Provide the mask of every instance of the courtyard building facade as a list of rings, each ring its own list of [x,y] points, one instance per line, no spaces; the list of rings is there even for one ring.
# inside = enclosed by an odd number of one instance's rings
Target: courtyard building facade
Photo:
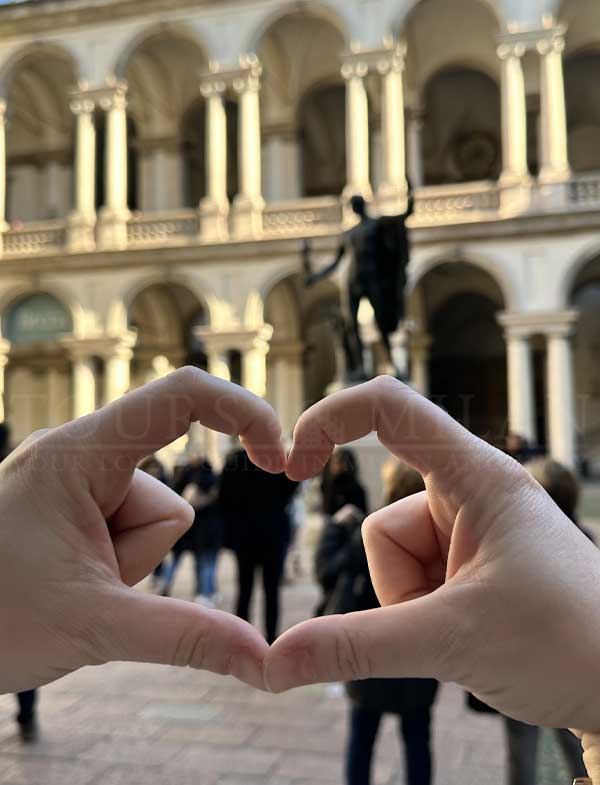
[[[145,0],[39,0],[0,7],[0,392],[15,438],[87,413],[181,364],[193,363],[264,396],[278,409],[287,433],[304,407],[325,395],[340,375],[332,317],[339,301],[341,277],[306,289],[301,266],[301,242],[310,239],[316,267],[329,263],[350,220],[348,197],[363,194],[376,214],[395,214],[405,210],[409,183],[415,192],[407,319],[394,338],[396,356],[418,389],[437,400],[479,435],[499,444],[510,429],[569,465],[600,464],[600,7],[597,1],[429,0]],[[225,440],[197,430],[187,446],[219,460]],[[377,356],[370,314],[364,309],[364,338]]]

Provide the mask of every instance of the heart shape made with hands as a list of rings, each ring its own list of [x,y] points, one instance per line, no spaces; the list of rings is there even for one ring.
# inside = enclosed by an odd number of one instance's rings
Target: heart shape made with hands
[[[600,613],[595,599],[600,568],[598,552],[519,465],[463,428],[438,407],[399,382],[386,376],[328,397],[299,417],[290,454],[283,452],[279,422],[269,404],[242,389],[189,367],[133,392],[96,413],[31,438],[2,464],[0,489],[5,523],[0,531],[0,593],[15,600],[0,607],[0,629],[10,629],[19,647],[0,648],[0,691],[17,691],[44,684],[83,666],[117,660],[187,665],[232,675],[256,687],[278,692],[305,684],[375,677],[429,677],[458,682],[503,712],[534,723],[566,727],[600,728],[600,698],[590,699],[589,678],[596,678],[597,653],[600,649]],[[131,588],[159,562],[189,526],[194,512],[178,495],[136,468],[138,461],[188,432],[191,422],[241,438],[252,461],[265,470],[302,481],[320,472],[334,449],[374,431],[385,448],[421,472],[427,490],[369,516],[362,529],[372,578],[382,608],[306,621],[285,633],[270,647],[252,626],[230,614],[204,609],[195,604],[137,592]]]

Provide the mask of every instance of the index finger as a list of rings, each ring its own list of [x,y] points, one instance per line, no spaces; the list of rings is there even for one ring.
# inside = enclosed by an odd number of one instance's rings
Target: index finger
[[[279,473],[285,470],[285,455],[281,441],[281,429],[274,411],[265,401],[240,387],[215,377],[195,367],[185,367],[126,395],[102,409],[67,425],[63,431],[65,436],[85,443],[86,453],[100,450],[105,459],[118,460],[120,468],[132,468],[144,457],[167,445],[187,433],[192,423],[198,422],[212,430],[241,437],[252,461],[269,472]]]
[[[287,472],[290,478],[299,481],[307,479],[322,470],[336,445],[346,444],[374,432],[385,447],[425,476],[438,469],[445,469],[459,457],[463,470],[469,462],[477,461],[475,443],[482,444],[444,411],[408,386],[389,376],[382,376],[364,384],[336,393],[321,401],[302,415],[295,428],[293,446],[289,456]]]

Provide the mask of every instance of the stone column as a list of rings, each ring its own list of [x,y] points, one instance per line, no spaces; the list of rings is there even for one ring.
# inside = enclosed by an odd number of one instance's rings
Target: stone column
[[[65,422],[68,418],[68,414],[65,413],[65,400],[63,396],[62,375],[59,368],[55,365],[52,365],[47,368],[46,380],[47,404],[47,421],[48,427],[55,427]]]
[[[574,380],[571,341],[576,315],[564,324],[557,324],[547,331],[547,385],[549,450],[551,457],[570,467],[575,467],[577,461]]]
[[[422,140],[423,118],[421,113],[417,110],[411,110],[408,115],[407,134],[407,164],[408,176],[411,182],[412,188],[421,188],[424,184],[424,169],[422,147]]]
[[[214,467],[221,467],[225,456],[231,447],[231,440],[229,436],[213,431],[209,429],[205,429],[205,441],[208,458]],[[207,344],[208,369],[209,373],[218,378],[229,381],[231,377],[227,357],[227,349],[215,343],[213,346]]]
[[[526,97],[521,59],[525,51],[525,46],[520,43],[504,43],[499,46],[497,51],[502,63],[501,90],[502,98],[502,124],[503,168],[501,183],[505,185],[518,185],[528,180],[529,176],[527,161]]]
[[[133,355],[133,349],[137,339],[136,332],[129,332],[125,335],[110,340],[110,345],[105,354],[105,379],[104,404],[108,404],[118,399],[129,391],[131,384],[130,372]]]
[[[85,343],[79,345],[76,341],[70,344],[72,363],[73,404],[72,409],[73,417],[77,418],[91,413],[96,410],[96,372],[94,359]]]
[[[267,360],[273,329],[270,325],[264,325],[261,329],[249,337],[249,341],[242,351],[242,379],[244,387],[260,397],[266,397],[267,391]]]
[[[413,334],[411,341],[410,361],[411,371],[411,383],[417,391],[426,396],[429,394],[429,364],[430,348],[432,341],[431,337],[422,333],[420,334]]]
[[[215,75],[205,79],[201,85],[201,91],[206,101],[206,196],[200,204],[200,236],[203,241],[217,241],[226,239],[228,235],[228,222],[229,204],[227,194],[227,125],[224,95],[227,85],[225,80]]]
[[[505,333],[507,348],[508,406],[509,428],[510,432],[523,436],[531,445],[537,441],[533,372],[530,336],[527,331],[514,327],[507,327]]]
[[[342,75],[346,81],[346,145],[347,167],[347,183],[343,194],[345,201],[354,195],[361,195],[366,199],[373,197],[370,181],[369,152],[369,107],[365,81],[368,71],[368,64],[359,59],[351,58],[342,65]]]
[[[566,111],[562,56],[565,44],[563,35],[564,27],[555,31],[552,38],[541,40],[536,46],[541,58],[540,71],[541,133],[541,155],[539,181],[546,183],[563,182],[569,178],[570,172],[568,156]]]
[[[285,343],[271,346],[268,356],[268,382],[267,399],[278,413],[284,436],[291,436],[296,423],[305,406],[303,364],[304,345],[298,342],[292,343]]]
[[[10,342],[4,339],[0,339],[0,422],[4,422],[6,417],[6,368],[8,364],[11,347]]]
[[[378,192],[378,200],[389,203],[390,207],[397,208],[399,200],[405,208],[407,189],[405,161],[406,159],[404,113],[403,77],[405,54],[405,47],[398,46],[380,59],[376,67],[382,78],[382,127],[383,157],[383,180]]]
[[[95,104],[93,99],[84,93],[75,93],[69,106],[76,118],[74,178],[74,209],[69,218],[68,227],[68,246],[71,251],[88,251],[94,249],[94,227],[96,222],[95,203],[96,168],[96,137],[94,121]]]
[[[6,105],[5,101],[0,100],[0,256],[2,252],[2,236],[8,227],[6,220],[6,195],[7,173],[6,146]]]
[[[99,241],[104,248],[119,249],[127,247],[127,223],[130,217],[127,201],[127,168],[128,158],[126,101],[127,85],[123,82],[117,82],[101,92],[99,102],[101,107],[106,113],[106,149],[105,172],[105,204],[100,212]]]
[[[233,81],[233,88],[239,96],[239,192],[234,201],[234,228],[236,235],[244,237],[253,237],[261,234],[263,226],[262,219],[264,204],[262,192],[261,133],[259,92],[262,67],[256,57],[242,57],[242,69]]]

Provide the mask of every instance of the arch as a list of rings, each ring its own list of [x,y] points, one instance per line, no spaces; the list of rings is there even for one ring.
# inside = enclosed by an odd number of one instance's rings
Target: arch
[[[459,250],[448,253],[438,253],[422,260],[416,259],[411,264],[410,275],[407,293],[409,298],[417,289],[426,276],[435,269],[445,265],[467,265],[480,271],[489,277],[498,288],[505,307],[510,310],[515,307],[518,300],[518,286],[506,272],[502,265],[487,258],[470,253],[466,254]]]
[[[74,298],[71,294],[60,286],[53,283],[37,287],[26,285],[19,285],[12,288],[0,297],[1,331],[4,327],[4,315],[17,303],[33,295],[46,294],[57,300],[68,311],[73,327],[72,333],[74,337],[81,338],[86,337],[86,318],[85,309]]]
[[[404,4],[400,7],[394,6],[388,24],[388,29],[392,30],[396,33],[401,35],[405,33],[407,24],[411,17],[423,3],[430,1],[428,0],[413,0],[411,2]],[[493,0],[475,0],[475,2],[483,7],[490,13],[499,29],[505,28],[506,23],[506,18],[500,2]]]
[[[12,79],[23,63],[32,57],[47,57],[61,60],[66,64],[73,74],[73,82],[72,86],[74,89],[80,78],[79,65],[72,53],[65,48],[57,44],[44,42],[36,42],[17,49],[0,67],[0,97],[6,98]]]
[[[343,17],[340,13],[338,8],[324,0],[308,4],[300,4],[295,0],[289,2],[265,14],[251,33],[247,41],[246,52],[257,52],[263,38],[275,24],[285,17],[292,15],[300,15],[311,16],[326,22],[336,28],[343,38],[346,45],[350,45],[350,33],[351,27],[350,20]]]
[[[587,246],[581,253],[580,252],[570,264],[566,266],[562,274],[557,281],[557,291],[559,291],[561,296],[560,307],[566,307],[571,303],[575,291],[579,283],[584,276],[586,268],[590,267],[596,263],[600,263],[600,242],[596,241]]]
[[[584,48],[571,53],[565,58],[564,67],[565,93],[568,130],[569,160],[574,172],[596,171],[600,170],[600,156],[597,141],[600,130],[600,87],[597,76],[600,69],[600,34],[597,48]]]
[[[557,17],[559,21],[566,24],[568,29],[566,39],[567,55],[588,48],[599,50],[600,46],[600,7],[595,0],[563,0],[558,10]]]
[[[136,33],[125,46],[118,56],[113,69],[115,75],[119,78],[125,78],[128,67],[136,52],[146,43],[154,38],[161,37],[177,38],[195,46],[201,54],[204,60],[208,63],[208,50],[204,42],[194,30],[181,23],[163,22],[158,24],[153,24]]]
[[[210,324],[214,322],[214,314],[218,306],[218,300],[209,288],[196,282],[191,278],[178,271],[167,275],[149,275],[135,281],[125,292],[123,296],[115,299],[109,307],[109,313],[117,313],[124,307],[126,313],[129,313],[132,304],[137,296],[146,289],[157,285],[162,286],[174,285],[186,290],[194,297],[205,310]]]
[[[425,183],[434,185],[497,179],[500,174],[502,162],[501,123],[501,98],[499,85],[490,71],[455,65],[446,65],[439,69],[422,85],[423,127],[423,159]]]
[[[498,34],[501,28],[501,22],[496,9],[484,0],[453,0],[452,4],[440,0],[422,0],[411,7],[408,13],[394,23],[392,29],[397,37],[405,41],[407,46],[406,71],[406,81],[409,100],[420,110],[419,97],[426,82],[441,69],[452,65],[463,64],[483,72],[499,81],[500,65],[496,52]]]

